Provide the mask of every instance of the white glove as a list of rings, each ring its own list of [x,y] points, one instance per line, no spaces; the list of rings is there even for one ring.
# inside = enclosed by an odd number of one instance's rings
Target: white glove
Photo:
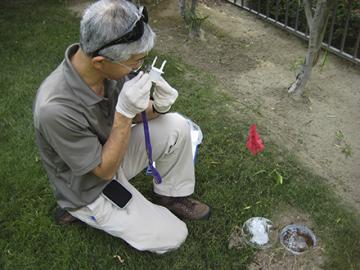
[[[141,71],[137,76],[130,80],[125,83],[118,97],[118,101],[116,107],[116,111],[129,118],[134,118],[136,114],[141,112],[147,109],[149,103],[150,95],[150,91],[152,84],[148,74],[144,74]]]
[[[160,113],[164,113],[168,112],[176,100],[178,96],[178,94],[177,90],[170,86],[161,76],[159,80],[155,82],[155,89],[153,95],[154,102],[153,104],[156,111]]]

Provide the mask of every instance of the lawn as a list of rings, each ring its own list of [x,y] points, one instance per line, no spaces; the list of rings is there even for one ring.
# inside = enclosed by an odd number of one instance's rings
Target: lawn
[[[0,66],[0,142],[1,146],[0,157],[0,269],[224,269],[245,269],[251,262],[256,250],[246,247],[240,250],[228,248],[228,238],[234,226],[239,226],[250,217],[259,216],[270,218],[285,206],[300,209],[309,214],[314,224],[313,230],[321,241],[326,257],[324,269],[360,269],[360,223],[352,211],[344,206],[321,178],[305,170],[292,155],[270,141],[265,141],[266,150],[253,158],[245,146],[248,129],[253,120],[250,113],[246,114],[246,108],[234,108],[245,113],[242,117],[235,113],[231,97],[218,90],[220,86],[214,77],[185,64],[174,55],[163,55],[159,49],[155,54],[168,61],[166,72],[167,79],[178,89],[180,94],[174,109],[194,120],[201,128],[205,136],[197,157],[196,168],[197,183],[195,196],[209,203],[213,210],[211,220],[198,222],[186,221],[189,229],[189,237],[182,247],[176,251],[161,256],[145,252],[138,252],[121,241],[89,227],[74,225],[64,227],[54,224],[52,215],[56,204],[40,161],[34,141],[34,133],[32,121],[32,101],[41,82],[60,62],[67,46],[78,41],[79,20],[68,13],[64,1],[4,1],[0,2],[0,49],[2,62]],[[151,179],[143,174],[131,181],[148,197],[151,193]],[[284,177],[283,184],[277,183],[275,170]],[[117,261],[115,254],[124,259],[124,264]]]

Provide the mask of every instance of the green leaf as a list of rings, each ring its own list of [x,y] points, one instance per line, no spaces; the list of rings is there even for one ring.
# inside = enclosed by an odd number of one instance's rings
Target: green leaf
[[[279,172],[275,171],[276,175],[276,183],[282,185],[283,183],[283,177]]]

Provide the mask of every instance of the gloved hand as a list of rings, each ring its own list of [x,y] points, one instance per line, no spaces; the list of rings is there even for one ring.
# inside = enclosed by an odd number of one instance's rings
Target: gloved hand
[[[136,114],[141,112],[147,109],[149,103],[150,95],[150,91],[152,84],[148,74],[144,74],[141,71],[137,76],[130,80],[125,83],[119,95],[118,100],[116,107],[116,111],[129,118],[134,118]]]
[[[159,80],[155,82],[155,89],[153,95],[153,100],[154,98],[153,104],[156,111],[160,113],[165,113],[169,111],[171,107],[174,103],[178,96],[178,94],[177,90],[172,87],[168,84],[166,80],[161,77],[160,78]]]

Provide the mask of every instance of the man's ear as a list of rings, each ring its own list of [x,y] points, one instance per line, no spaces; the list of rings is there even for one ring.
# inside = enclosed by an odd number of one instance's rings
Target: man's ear
[[[106,59],[105,57],[101,56],[95,56],[97,57],[93,57],[91,60],[91,62],[95,69],[102,69],[103,66]]]

